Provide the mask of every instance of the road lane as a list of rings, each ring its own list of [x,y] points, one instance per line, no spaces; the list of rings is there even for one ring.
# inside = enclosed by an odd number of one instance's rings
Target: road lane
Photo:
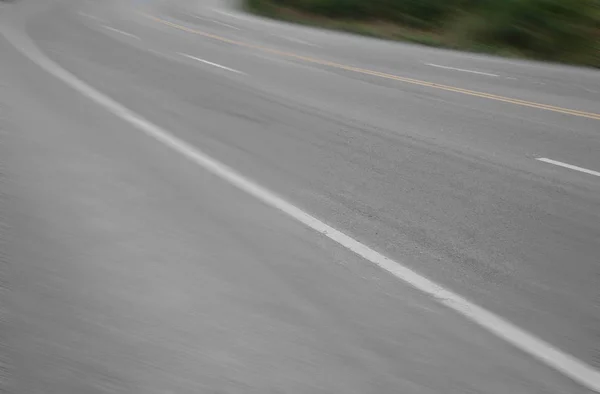
[[[29,30],[46,53],[67,68],[154,121],[174,131],[189,141],[207,148],[212,154],[284,194],[316,213],[385,249],[390,249],[436,278],[450,282],[476,297],[497,298],[495,308],[536,329],[539,333],[560,343],[575,342],[567,347],[583,358],[594,357],[593,334],[585,331],[586,321],[594,325],[594,264],[584,262],[566,271],[558,271],[562,259],[574,255],[594,258],[595,216],[587,217],[577,212],[587,207],[594,213],[593,184],[560,182],[559,188],[549,193],[550,179],[529,176],[509,168],[490,165],[489,158],[458,151],[448,152],[445,144],[425,144],[417,138],[398,137],[388,129],[359,124],[349,116],[332,116],[300,102],[302,95],[277,96],[254,85],[239,84],[240,79],[223,79],[223,74],[216,74],[162,60],[147,52],[136,50],[76,24],[60,9],[28,24]],[[471,267],[462,255],[452,257],[438,247],[448,241],[478,248]],[[525,232],[532,229],[531,219],[518,217],[522,211],[539,221],[541,211],[532,210],[532,202],[540,202],[542,197],[552,216],[535,229],[543,231],[529,235]],[[507,247],[523,236],[528,238],[517,245],[525,250],[513,251],[511,272],[485,253],[495,250],[507,255]],[[461,235],[448,238],[449,233],[473,224],[497,239],[466,241]],[[470,194],[476,191],[477,215],[460,218],[466,207],[461,200],[473,202],[467,193],[458,196],[455,190],[468,185]],[[510,238],[485,228],[485,223],[501,219],[506,231],[518,231]],[[535,319],[546,314],[546,320],[531,323],[522,317],[528,313],[537,313]],[[538,253],[537,258],[516,257],[514,252]],[[549,223],[565,231],[553,236]],[[451,186],[462,177],[470,177],[471,181]],[[503,209],[485,215],[486,206]],[[309,77],[298,71],[295,76],[307,81]],[[567,287],[562,289],[546,285],[550,282]],[[488,264],[488,274],[481,270],[480,264]],[[586,239],[582,226],[592,230]],[[423,229],[435,233],[423,238]],[[578,321],[570,321],[569,312],[578,317]],[[541,251],[549,260],[539,261]],[[231,56],[213,49],[210,53]],[[546,246],[539,241],[549,236]],[[440,195],[436,202],[431,193]],[[449,217],[443,211],[454,211]],[[382,220],[387,214],[392,220]]]
[[[260,34],[266,30],[280,35],[287,34],[302,37],[324,46],[330,54],[351,64],[367,62],[375,67],[388,65],[393,70],[410,71],[421,62],[440,63],[450,66],[467,69],[472,68],[479,69],[517,79],[520,83],[513,85],[513,92],[524,93],[533,90],[562,96],[569,99],[586,97],[595,108],[593,101],[597,100],[600,89],[595,70],[528,61],[519,61],[495,57],[386,41],[342,33],[331,32],[278,22],[241,13],[235,9],[237,2],[214,1],[209,3],[190,0],[175,4],[167,2],[163,6],[164,14],[178,16],[185,15],[189,10],[206,15],[218,15],[225,21],[235,21],[241,27],[248,30],[248,34]],[[458,78],[461,84],[468,82],[469,78]],[[570,101],[563,100],[564,105]],[[435,73],[428,76],[434,77]]]
[[[514,97],[502,92],[511,91],[498,84],[495,89],[481,89],[482,82],[474,83],[470,81],[463,82],[461,87],[449,84],[443,80],[454,80],[454,78],[440,79],[439,74],[435,77],[424,78],[420,77],[416,79],[405,75],[400,75],[391,68],[386,71],[373,67],[365,68],[329,60],[325,58],[308,56],[295,51],[281,50],[266,46],[251,43],[213,34],[144,12],[141,14],[152,20],[170,27],[206,38],[220,41],[233,45],[245,47],[258,51],[289,58],[296,60],[359,74],[372,76],[430,88],[444,90],[466,95],[523,106],[541,109],[573,116],[599,120],[600,114],[596,112],[597,104],[591,100],[585,101],[572,99],[579,108],[590,106],[591,110],[578,110],[569,108],[565,105],[543,103],[535,97],[545,97],[550,103],[558,102],[557,98],[547,94],[542,96],[538,94],[534,94],[530,91],[526,91],[520,94],[521,98]],[[478,90],[469,86],[480,86]],[[500,92],[490,94],[489,90]],[[419,70],[424,68],[419,66]]]
[[[275,77],[281,76],[276,85],[283,88],[288,95],[302,90],[304,102],[316,102],[320,106],[327,105],[330,112],[333,106],[339,105],[338,113],[345,117],[352,107],[352,114],[371,115],[366,123],[379,122],[381,117],[387,121],[386,127],[397,127],[398,118],[418,114],[411,122],[428,122],[428,124],[417,128],[420,133],[427,133],[437,139],[446,139],[446,143],[458,142],[458,148],[465,144],[473,148],[487,150],[489,156],[497,155],[496,149],[502,146],[505,155],[514,153],[518,157],[557,154],[580,161],[583,166],[591,168],[600,167],[598,155],[594,154],[599,147],[596,121],[586,119],[577,119],[559,114],[549,115],[542,111],[531,111],[527,108],[518,108],[511,104],[502,104],[474,98],[456,96],[456,93],[432,92],[425,88],[407,86],[401,82],[387,80],[374,76],[367,76],[299,62],[298,64],[337,74],[346,79],[351,78],[363,83],[345,85],[327,81],[328,89],[322,88],[323,82],[312,77],[303,78],[302,83],[295,83],[301,76],[296,73],[292,79],[287,71],[275,70],[271,63],[257,65],[258,74],[264,74],[265,80],[253,87],[259,89],[272,84]],[[230,45],[201,39],[190,34],[182,34],[167,27],[158,35],[145,31],[153,45],[164,45],[163,52],[174,46],[180,51],[204,50],[206,44],[212,52],[217,50],[227,57],[226,63],[241,62],[249,67],[252,61],[249,57],[267,57],[281,64],[277,54],[263,56],[250,49],[229,50]],[[383,96],[381,90],[364,87],[364,83],[396,89],[394,93]],[[439,119],[450,107],[456,107],[456,119]],[[587,107],[597,111],[598,107],[597,101],[587,101]],[[433,99],[444,102],[442,106],[429,102]],[[499,122],[498,118],[509,117],[508,122]],[[540,102],[552,101],[543,95]],[[577,98],[569,97],[569,103],[577,102]],[[457,81],[446,80],[444,82],[457,85]],[[187,48],[181,48],[183,42],[187,42]],[[522,87],[523,83],[516,81],[516,86]],[[130,24],[138,21],[130,20]]]
[[[555,172],[532,158],[511,165],[512,157],[502,154],[482,155],[415,137],[415,123],[422,117],[416,108],[404,135],[397,136],[397,129],[382,127],[371,117],[368,124],[380,127],[365,127],[365,123],[352,120],[356,113],[334,116],[309,104],[282,94],[274,96],[260,88],[263,80],[246,86],[243,82],[254,78],[218,77],[167,62],[157,62],[155,56],[117,46],[97,35],[71,34],[65,20],[65,32],[50,43],[43,38],[59,34],[55,29],[50,35],[42,22],[30,30],[54,59],[154,122],[179,134],[183,139],[207,148],[210,154],[284,195],[302,207],[364,241],[407,263],[419,271],[496,311],[562,348],[593,364],[596,352],[594,327],[597,323],[596,253],[597,249],[597,183],[579,177],[562,179],[556,184]],[[417,127],[418,132],[441,127],[434,123],[428,127]],[[345,86],[349,84],[326,85],[326,77],[318,81],[326,87]],[[534,176],[523,169],[543,169]],[[575,269],[564,261],[577,261]],[[473,119],[468,118],[456,126],[468,124]],[[437,113],[443,113],[444,107],[437,104]],[[457,145],[466,140],[458,138]]]
[[[599,112],[597,101],[600,89],[595,70],[521,61],[516,61],[405,44],[394,43],[346,34],[323,31],[276,22],[245,15],[243,19],[233,18],[218,12],[227,21],[235,21],[245,34],[236,34],[223,30],[210,30],[221,32],[229,37],[244,38],[248,40],[256,39],[282,49],[290,48],[289,44],[275,37],[286,35],[301,38],[321,46],[324,49],[306,48],[298,45],[292,46],[299,51],[306,49],[305,54],[318,54],[324,58],[369,69],[374,69],[394,74],[400,71],[406,76],[435,81],[442,83],[454,82],[464,88],[485,89],[491,93],[535,101],[541,99],[550,101],[546,103],[561,106],[579,106],[588,107],[593,112]],[[435,63],[463,69],[479,69],[511,78],[487,84],[478,79],[473,80],[473,76],[456,76],[422,67],[422,63]],[[168,2],[157,12],[161,15],[187,20],[191,9],[203,15],[215,15],[214,7],[193,1],[180,2],[178,6]],[[223,9],[222,2],[217,8]],[[234,10],[232,15],[238,15]],[[229,8],[227,14],[231,15]]]
[[[346,72],[338,73],[329,69],[279,58],[275,55],[265,55],[241,48],[237,50],[213,41],[199,40],[191,35],[167,28],[158,32],[151,30],[142,30],[138,33],[147,37],[147,43],[159,52],[166,53],[173,51],[199,54],[208,53],[221,64],[243,64],[252,76],[250,83],[252,88],[285,97],[295,96],[299,102],[321,108],[342,118],[351,117],[358,122],[385,128],[412,136],[416,133],[429,140],[442,141],[447,145],[459,150],[467,149],[486,155],[488,159],[508,158],[503,165],[517,163],[517,167],[539,172],[544,170],[523,162],[527,158],[560,153],[562,157],[575,158],[587,167],[593,168],[600,165],[598,158],[594,153],[598,147],[598,135],[595,122],[584,119],[572,119],[561,115],[551,116],[524,108],[513,108],[512,104],[505,105],[478,99],[457,100],[455,93],[431,92],[425,89],[407,86],[375,77],[361,78],[355,84],[347,78],[355,78]],[[320,75],[302,73],[282,67],[286,64],[307,70],[321,70]]]
[[[237,191],[139,133],[52,78],[1,42],[3,54],[7,54],[11,98],[10,113],[17,127],[9,129],[9,155],[2,158],[11,164],[13,228],[9,250],[14,270],[11,305],[16,329],[8,338],[15,353],[15,390],[21,392],[130,392],[151,393],[240,392],[412,392],[421,393],[506,392],[580,392],[572,384],[415,291],[397,282],[349,253]]]

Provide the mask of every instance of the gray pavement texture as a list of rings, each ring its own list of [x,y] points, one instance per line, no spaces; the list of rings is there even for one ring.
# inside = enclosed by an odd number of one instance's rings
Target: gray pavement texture
[[[342,70],[229,43],[169,27],[141,15],[141,11],[188,28],[254,45],[421,80],[593,113],[600,113],[600,74],[593,70],[510,60],[381,41],[280,23],[239,13],[232,3],[216,1],[128,1],[20,0],[0,7],[0,28],[31,40],[46,56],[96,89],[321,219],[595,367],[600,369],[600,178],[534,160],[542,156],[600,172],[600,121]],[[362,259],[231,186],[144,135],[44,71],[0,36],[0,357],[0,382],[7,393],[585,393],[585,389]]]

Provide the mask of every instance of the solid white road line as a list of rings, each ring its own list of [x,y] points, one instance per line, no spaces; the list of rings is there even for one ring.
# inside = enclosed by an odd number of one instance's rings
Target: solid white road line
[[[246,74],[242,72],[228,67],[199,58],[188,54],[178,52],[179,55],[195,60],[199,62],[207,64],[216,67],[232,72],[240,74],[247,75]]]
[[[427,65],[433,67],[457,71],[470,73],[488,76],[493,77],[498,77],[499,75],[488,73],[470,70],[439,65],[430,63],[424,63]]]
[[[587,174],[594,175],[600,177],[600,172],[595,171],[580,167],[554,160],[546,158],[536,158],[536,160],[540,161],[559,166],[573,170],[579,171]]]
[[[569,355],[489,311],[428,279],[398,262],[391,259],[325,223],[232,169],[144,118],[107,96],[96,90],[46,57],[28,37],[7,29],[3,34],[18,50],[45,70],[77,91],[139,130],[194,162],[207,171],[224,180],[250,195],[332,240],[430,296],[495,335],[590,389],[600,393],[600,372],[583,362]]]
[[[107,25],[102,25],[102,27],[106,29],[135,39],[139,40],[141,39],[137,36],[133,34],[129,33],[123,31],[112,27]]]

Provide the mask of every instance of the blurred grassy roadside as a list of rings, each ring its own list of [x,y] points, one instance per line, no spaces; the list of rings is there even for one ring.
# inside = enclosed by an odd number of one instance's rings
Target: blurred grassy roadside
[[[296,23],[317,26],[380,38],[412,42],[432,46],[495,54],[510,57],[519,57],[590,66],[600,68],[600,0],[245,0],[246,9],[257,14]]]

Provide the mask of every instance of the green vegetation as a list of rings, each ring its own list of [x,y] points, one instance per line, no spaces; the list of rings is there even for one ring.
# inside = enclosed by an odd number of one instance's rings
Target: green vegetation
[[[245,0],[248,9],[263,15],[300,23],[316,25],[384,38],[405,40],[432,45],[563,62],[582,64],[600,67],[600,0]]]

